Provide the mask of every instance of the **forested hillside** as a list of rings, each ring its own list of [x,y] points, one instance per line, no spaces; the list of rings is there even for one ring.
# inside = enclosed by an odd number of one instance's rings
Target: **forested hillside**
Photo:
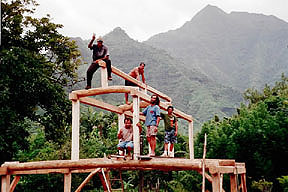
[[[197,129],[200,128],[199,124],[212,118],[216,113],[221,117],[226,116],[230,116],[235,113],[237,108],[242,100],[240,92],[236,91],[230,87],[226,87],[216,83],[198,71],[193,68],[187,68],[181,60],[173,58],[166,51],[157,49],[131,39],[121,28],[115,28],[113,31],[104,36],[104,44],[109,47],[110,57],[114,66],[127,73],[136,66],[142,61],[146,63],[145,72],[146,82],[153,87],[171,97],[176,108],[181,110],[188,114],[191,114],[195,119],[195,124]],[[86,75],[86,71],[91,61],[91,52],[87,47],[90,40],[83,41],[79,38],[75,38],[76,41],[83,58],[88,64],[82,66],[79,71],[79,76],[84,78]],[[94,74],[94,87],[100,86],[100,72]],[[110,85],[124,85],[124,81],[114,76],[113,82]],[[85,86],[85,82],[82,83],[75,86],[75,89],[84,88]],[[124,97],[120,97],[115,102],[121,104],[123,101]],[[115,98],[105,97],[110,99],[115,100]]]

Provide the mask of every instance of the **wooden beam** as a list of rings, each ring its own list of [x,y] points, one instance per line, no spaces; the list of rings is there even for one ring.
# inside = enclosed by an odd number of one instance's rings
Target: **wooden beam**
[[[79,99],[81,103],[89,105],[96,107],[112,112],[119,114],[122,114],[124,111],[120,108],[116,106],[100,101],[93,98],[87,97],[83,97]]]
[[[186,170],[184,169],[190,170],[201,169],[201,160],[180,159],[172,158],[154,158],[148,161],[131,160],[127,161],[122,161],[110,159],[102,158],[98,158],[94,159],[81,159],[77,161],[73,160],[58,160],[50,161],[30,162],[15,164],[7,165],[7,168],[12,171],[30,170],[39,169],[87,169],[104,167],[109,168],[135,167],[136,168],[150,168],[157,169]],[[3,166],[6,164],[2,165]]]
[[[151,98],[152,97],[147,94],[146,94],[143,92],[136,90],[131,90],[131,94],[132,96],[135,95],[139,97],[141,98],[139,99],[146,101],[144,102],[150,103]],[[194,121],[193,120],[192,116],[186,114],[182,112],[175,108],[174,109],[173,114],[190,122]],[[169,103],[160,101],[159,107],[164,110],[167,111],[168,106],[170,106],[170,104]]]
[[[133,118],[133,113],[131,111],[128,111],[124,112],[125,116],[127,116],[131,118]],[[145,122],[145,116],[141,115],[139,115],[140,120],[143,122]]]
[[[189,129],[188,127],[189,141],[189,153],[190,159],[194,159],[194,142],[193,127],[193,121],[188,123]]]
[[[106,63],[102,60],[97,63],[101,66],[101,85],[104,89],[104,87],[108,87],[108,81],[107,77],[108,79],[107,72]]]
[[[236,181],[237,177],[235,174],[230,174],[230,191],[233,192],[237,192],[238,191],[237,188],[237,179]]]
[[[138,128],[137,124],[139,121],[140,104],[140,100],[139,97],[135,96],[133,96],[133,137],[134,151],[133,155],[135,160],[140,154],[140,143],[139,126]]]
[[[244,173],[242,174],[241,175],[241,184],[242,192],[247,192],[246,179],[246,174]]]
[[[20,176],[18,175],[16,175],[13,180],[10,186],[9,192],[13,192],[16,186],[20,179]]]
[[[99,95],[103,94],[118,93],[130,93],[131,91],[132,90],[139,89],[138,87],[126,86],[107,86],[109,87],[104,87],[94,88],[86,90],[76,90],[71,92],[72,96],[69,98],[79,98],[83,97]],[[73,96],[74,93],[77,96]]]
[[[150,86],[145,86],[147,85],[143,83],[134,78],[120,70],[113,66],[112,67],[112,72],[117,75],[121,77],[126,80],[128,80],[132,82],[138,86],[143,89],[147,89],[148,91],[157,95],[161,98],[166,100],[170,102],[173,100],[168,96],[164,94]]]
[[[216,174],[212,174],[212,191],[215,192],[220,192],[220,191],[222,187],[221,185],[220,187],[220,173],[214,173]]]
[[[20,175],[35,174],[44,174],[59,173],[63,174],[68,173],[69,173],[69,169],[37,169],[35,170],[28,170],[14,171],[10,171],[11,175]]]
[[[71,159],[74,160],[79,160],[79,139],[80,115],[80,102],[79,100],[73,101],[72,99],[72,138],[71,155]]]
[[[101,168],[97,168],[97,169],[90,173],[86,178],[79,186],[76,190],[75,192],[80,192],[89,181],[92,177],[100,171],[101,171]]]
[[[65,174],[64,175],[64,192],[71,192],[71,186],[72,174],[71,173],[67,173]]]
[[[9,192],[10,186],[10,175],[3,175],[1,181],[2,185],[1,186],[1,192]]]
[[[0,175],[7,175],[8,171],[7,172],[7,167],[0,167]]]

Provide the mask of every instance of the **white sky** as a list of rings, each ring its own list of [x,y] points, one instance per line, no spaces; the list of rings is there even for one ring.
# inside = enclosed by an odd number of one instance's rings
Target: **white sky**
[[[36,17],[41,17],[50,14],[52,22],[65,25],[60,32],[65,35],[71,37],[80,37],[83,39],[90,39],[94,31],[97,36],[102,36],[110,32],[117,27],[121,27],[133,40],[143,41],[156,34],[181,27],[187,21],[192,20],[190,19],[208,4],[216,6],[226,12],[236,11],[254,13],[261,13],[265,15],[273,15],[287,22],[288,22],[288,0],[100,0],[39,0],[35,0],[40,4],[36,11]]]

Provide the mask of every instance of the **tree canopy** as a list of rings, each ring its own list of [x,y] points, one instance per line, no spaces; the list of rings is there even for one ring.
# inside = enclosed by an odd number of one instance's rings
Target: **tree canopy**
[[[229,158],[234,159],[238,162],[246,162],[248,183],[250,184],[254,180],[259,180],[263,178],[274,183],[273,190],[280,191],[276,178],[283,176],[288,174],[287,157],[288,159],[288,148],[287,144],[288,140],[288,78],[283,75],[281,81],[277,82],[274,87],[266,86],[262,92],[252,89],[248,89],[244,94],[244,98],[249,102],[248,106],[243,104],[238,110],[238,114],[230,118],[225,118],[220,121],[216,118],[204,124],[201,131],[196,138],[195,152],[201,158],[204,133],[208,133],[207,158]]]
[[[77,75],[76,70],[81,62],[80,58],[80,54],[74,42],[69,40],[69,38],[62,35],[57,31],[62,25],[51,23],[49,15],[42,18],[32,18],[37,3],[33,0],[16,0],[12,1],[4,0],[1,3],[1,7],[2,19],[1,17],[2,38],[0,54],[1,54],[0,77],[0,127],[1,131],[0,140],[0,150],[1,162],[11,160],[16,151],[27,147],[26,137],[28,136],[28,131],[31,126],[31,121],[40,123],[44,128],[47,138],[61,143],[69,127],[71,115],[71,106],[63,86],[73,85],[77,80]]]

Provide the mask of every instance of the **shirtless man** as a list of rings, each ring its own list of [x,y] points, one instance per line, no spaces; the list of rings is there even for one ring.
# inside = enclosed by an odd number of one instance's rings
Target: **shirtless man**
[[[134,78],[138,80],[139,82],[140,80],[140,74],[142,77],[142,82],[145,83],[145,78],[144,73],[145,63],[143,62],[141,62],[139,66],[134,68],[134,69],[129,72],[129,75]],[[125,80],[125,86],[138,86],[132,82],[131,82],[127,80]],[[126,104],[130,104],[128,102],[128,93],[125,93],[125,98]]]

